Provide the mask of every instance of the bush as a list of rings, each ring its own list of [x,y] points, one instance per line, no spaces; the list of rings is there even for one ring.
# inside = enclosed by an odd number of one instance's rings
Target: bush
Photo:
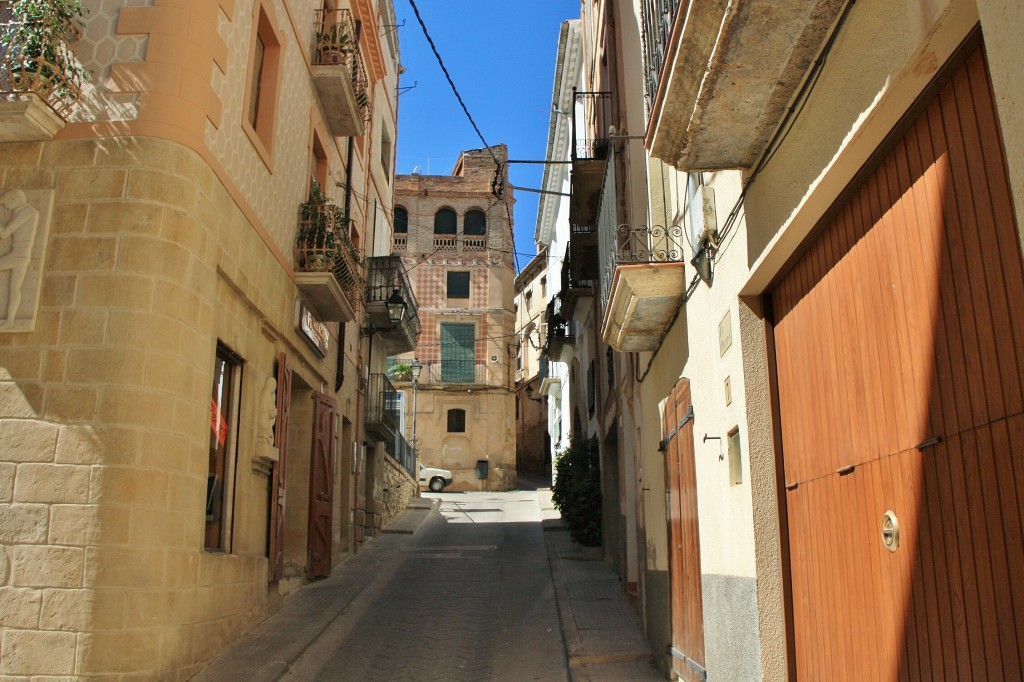
[[[574,438],[567,449],[561,452],[556,463],[556,478],[552,493],[554,503],[560,512],[570,536],[582,546],[601,546],[602,506],[598,444],[596,437],[586,438]]]

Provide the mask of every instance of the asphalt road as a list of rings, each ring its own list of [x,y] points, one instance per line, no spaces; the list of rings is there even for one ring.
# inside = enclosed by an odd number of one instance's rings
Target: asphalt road
[[[393,558],[376,568],[380,573],[350,606],[345,617],[336,619],[282,679],[292,682],[325,681],[393,682],[526,681],[561,682],[570,679],[536,495],[532,490],[505,493],[446,493],[424,496],[441,498],[440,515],[431,515]]]

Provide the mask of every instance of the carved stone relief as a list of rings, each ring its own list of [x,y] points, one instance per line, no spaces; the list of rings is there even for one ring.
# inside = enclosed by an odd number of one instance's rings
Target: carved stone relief
[[[38,311],[45,254],[49,235],[54,197],[54,190],[31,190],[8,189],[0,191],[0,333],[23,332],[33,332]]]

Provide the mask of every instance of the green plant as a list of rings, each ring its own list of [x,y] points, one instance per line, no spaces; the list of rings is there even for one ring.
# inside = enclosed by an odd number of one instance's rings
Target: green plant
[[[397,363],[392,366],[389,372],[392,379],[411,378],[412,368],[410,364],[404,363]]]
[[[602,542],[602,499],[600,487],[600,472],[598,442],[596,437],[586,438],[573,438],[568,448],[559,453],[556,462],[556,477],[552,492],[553,502],[560,512],[564,523],[573,540],[584,546],[599,546]]]
[[[80,0],[12,0],[10,6],[13,20],[0,37],[0,42],[7,45],[12,79],[19,89],[35,88],[45,90],[42,94],[54,93],[58,98],[78,99],[80,82],[88,80],[89,74],[77,59],[70,47],[77,39],[84,15],[89,11],[81,5]]]

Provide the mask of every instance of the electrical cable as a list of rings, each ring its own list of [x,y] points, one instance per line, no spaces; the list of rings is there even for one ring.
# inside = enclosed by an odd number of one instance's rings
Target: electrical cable
[[[499,173],[501,168],[501,163],[496,156],[471,115],[441,57],[435,44],[428,31],[415,0],[408,0],[425,37],[429,44],[437,61],[460,105],[476,133],[498,167]]]

